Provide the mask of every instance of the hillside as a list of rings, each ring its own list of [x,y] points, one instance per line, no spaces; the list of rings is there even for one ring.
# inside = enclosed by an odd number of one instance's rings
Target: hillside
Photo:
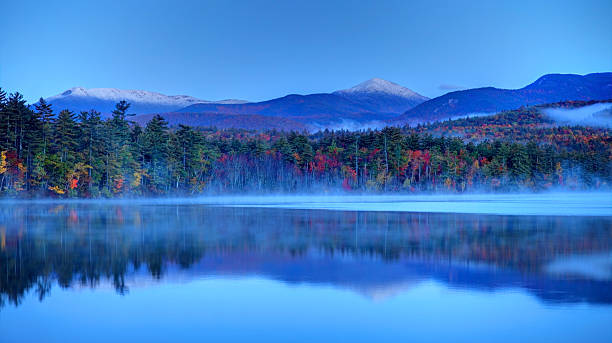
[[[522,108],[498,113],[490,116],[482,116],[442,121],[410,127],[403,127],[402,131],[407,134],[428,135],[435,137],[457,137],[465,141],[478,142],[486,140],[501,140],[499,141],[526,143],[530,141],[555,145],[558,148],[567,148],[568,143],[574,144],[578,142],[582,144],[588,144],[592,141],[605,140],[610,144],[610,126],[605,123],[598,125],[584,125],[592,123],[586,121],[574,122],[560,121],[550,114],[550,110],[562,110],[570,116],[580,114],[591,107],[592,112],[601,107],[612,108],[612,100],[605,100],[601,101],[567,101]],[[601,121],[603,119],[595,117]]]
[[[415,123],[427,121],[445,120],[451,118],[473,114],[493,113],[518,108],[522,106],[529,106],[568,100],[602,100],[612,98],[612,73],[595,73],[582,76],[571,74],[553,74],[545,75],[524,88],[513,90],[490,87],[472,89],[448,93],[442,96],[424,102],[392,120],[393,123]]]
[[[351,88],[330,93],[323,93],[304,95],[293,94],[266,101],[241,104],[195,104],[186,107],[176,112],[202,112],[226,114],[256,114],[266,116],[286,117],[298,120],[306,124],[322,124],[344,120],[366,121],[388,119],[429,99],[414,92],[409,89],[385,80],[374,78]]]

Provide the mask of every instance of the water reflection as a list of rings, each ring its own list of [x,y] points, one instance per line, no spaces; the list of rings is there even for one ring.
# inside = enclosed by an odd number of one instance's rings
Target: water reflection
[[[41,301],[49,294],[55,282],[61,287],[97,287],[110,284],[121,294],[129,293],[131,287],[145,286],[150,282],[183,280],[215,275],[254,275],[289,283],[325,284],[353,290],[374,299],[396,294],[424,280],[435,280],[451,286],[490,290],[507,287],[519,287],[550,303],[585,302],[612,304],[612,217],[483,216],[479,215],[351,212],[213,207],[198,205],[119,205],[118,204],[4,205],[0,211],[0,307],[10,303],[19,305],[29,291],[34,290]]]

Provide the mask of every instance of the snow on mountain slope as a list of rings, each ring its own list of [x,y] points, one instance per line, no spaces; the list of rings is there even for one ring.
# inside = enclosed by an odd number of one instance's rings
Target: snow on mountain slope
[[[92,109],[105,113],[112,111],[116,103],[122,100],[128,101],[131,105],[129,112],[134,113],[169,112],[191,105],[199,103],[218,104],[240,104],[248,102],[246,101],[233,99],[217,101],[208,101],[189,96],[183,95],[168,96],[160,93],[138,90],[124,90],[112,88],[92,88],[74,87],[60,94],[44,99],[54,106],[56,111],[67,109],[74,111],[86,111]]]
[[[427,98],[397,84],[380,79],[371,79],[352,88],[331,93],[322,93],[303,95],[293,94],[265,101],[242,104],[194,104],[181,109],[175,112],[231,114],[252,114],[285,118],[290,118],[304,124],[316,127],[335,127],[349,123],[357,123],[361,127],[363,123],[370,123],[390,119],[427,100]]]
[[[158,93],[138,90],[123,90],[112,88],[90,88],[75,87],[60,94],[46,99],[53,106],[56,113],[64,109],[68,109],[77,112],[94,109],[105,114],[111,113],[118,101],[125,100],[131,104],[128,114],[172,113],[177,112],[231,114],[251,114],[289,118],[300,118],[304,124],[319,124],[346,120],[364,122],[368,122],[389,119],[402,113],[429,99],[397,84],[378,78],[374,78],[348,89],[327,93],[303,95],[290,95],[265,101],[251,103],[239,100],[208,101],[184,95],[170,96]]]
[[[334,94],[342,95],[361,94],[384,94],[425,101],[429,99],[409,89],[395,83],[378,78],[373,78],[354,86],[354,87],[334,92]]]
[[[340,96],[360,104],[365,109],[371,112],[386,113],[394,113],[399,114],[416,106],[430,99],[423,96],[409,89],[395,83],[378,78],[372,78],[351,88],[337,91],[332,94]]]

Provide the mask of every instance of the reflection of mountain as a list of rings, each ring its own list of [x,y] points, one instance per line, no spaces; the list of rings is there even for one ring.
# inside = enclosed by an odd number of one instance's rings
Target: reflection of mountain
[[[134,206],[67,204],[61,205],[4,206],[0,209],[1,237],[0,265],[5,272],[0,273],[0,300],[19,303],[28,289],[36,289],[42,299],[55,279],[63,287],[79,284],[95,286],[108,279],[120,293],[135,284],[144,284],[153,277],[169,281],[211,276],[258,276],[290,283],[322,284],[354,290],[372,298],[380,298],[397,292],[423,280],[435,280],[452,286],[488,290],[511,287],[524,288],[546,301],[557,302],[587,301],[597,303],[612,303],[611,280],[549,273],[546,266],[562,257],[612,251],[612,218],[564,217],[478,216],[480,215],[349,212],[204,207],[195,205]],[[146,275],[133,270],[147,270]]]
[[[188,282],[203,278],[216,277],[220,278],[231,277],[261,277],[290,284],[308,284],[329,285],[339,288],[350,289],[372,299],[381,299],[403,291],[421,281],[419,275],[413,274],[400,263],[382,263],[376,260],[368,259],[340,258],[329,256],[315,256],[308,254],[297,256],[293,256],[282,253],[274,254],[252,252],[250,253],[236,253],[220,256],[216,255],[206,256],[186,269],[174,264],[165,265],[163,282],[176,283]],[[150,276],[142,273],[135,273],[135,277],[131,279],[125,279],[131,288],[145,287],[150,286]]]
[[[261,254],[255,253],[238,253],[219,256],[205,256],[199,261],[185,269],[172,264],[165,266],[163,282],[180,283],[208,277],[261,277],[291,284],[317,284],[352,290],[374,300],[381,300],[401,293],[426,280],[434,280],[454,288],[465,288],[483,291],[494,291],[506,288],[524,288],[546,302],[562,303],[571,302],[612,303],[611,280],[576,278],[571,279],[553,278],[548,274],[524,273],[514,270],[505,270],[486,265],[473,265],[466,261],[452,262],[445,260],[424,260],[402,259],[384,262],[376,259],[362,258],[314,257],[308,254],[300,256],[289,256],[282,254]],[[147,286],[151,284],[149,275],[140,273],[134,278],[126,281],[130,288]]]

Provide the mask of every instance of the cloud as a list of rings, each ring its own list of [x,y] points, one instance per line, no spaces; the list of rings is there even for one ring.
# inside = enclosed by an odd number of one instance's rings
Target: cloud
[[[462,86],[455,85],[451,84],[442,84],[438,86],[439,89],[445,91],[450,91],[466,89],[466,87]]]

